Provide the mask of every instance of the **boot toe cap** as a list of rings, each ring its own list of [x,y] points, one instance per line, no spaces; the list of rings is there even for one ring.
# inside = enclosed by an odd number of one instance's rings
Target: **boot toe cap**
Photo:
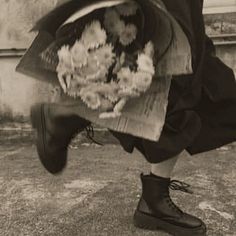
[[[205,228],[206,227],[204,222],[200,219],[192,215],[186,214],[186,212],[182,218],[181,217],[181,222],[179,223],[183,223],[185,226],[185,228],[187,224],[189,228],[197,228],[201,227]]]

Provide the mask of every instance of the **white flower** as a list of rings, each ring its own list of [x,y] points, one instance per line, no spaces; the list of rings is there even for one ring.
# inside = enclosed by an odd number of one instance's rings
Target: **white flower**
[[[113,119],[121,116],[121,113],[111,112],[103,112],[105,113],[101,113],[99,116],[100,119],[108,119],[112,118]]]
[[[78,68],[82,68],[81,67],[86,65],[87,63],[87,59],[88,53],[86,48],[80,41],[76,41],[74,45],[72,46],[71,51],[72,60],[74,65],[74,67]]]
[[[64,72],[60,73],[62,72],[58,72],[58,74],[57,74],[59,82],[64,92],[66,93],[70,87],[70,84],[72,79],[72,75],[70,73]]]
[[[153,64],[153,60],[148,56],[142,53],[143,54],[139,54],[137,61],[138,66],[138,70],[144,72],[151,73],[149,74],[154,75],[155,71],[154,65]]]
[[[59,62],[56,69],[57,73],[61,75],[68,73],[71,71],[72,71],[72,67],[70,68],[65,66],[67,65],[63,64],[65,63]]]
[[[121,4],[117,6],[116,7],[117,10],[120,15],[124,16],[128,16],[135,15],[138,9],[138,7],[137,3],[136,3],[133,1],[129,2],[126,3],[122,4]]]
[[[105,44],[107,39],[107,36],[105,30],[103,30],[99,21],[93,21],[90,25],[86,25],[85,29],[82,34],[81,39],[82,43],[89,49],[93,49]]]
[[[113,69],[113,74],[117,74],[120,70],[122,67],[125,61],[126,54],[123,52],[122,52],[121,56],[117,58],[116,59],[116,63]]]
[[[106,99],[107,98],[110,102],[114,103],[117,102],[119,98],[118,93],[116,94],[106,94],[104,95]]]
[[[68,73],[66,74],[58,74],[59,82],[65,93],[72,97],[77,97],[79,96],[79,92],[81,88],[85,85],[86,85],[86,81],[82,78],[77,75],[73,75]]]
[[[107,9],[104,16],[104,24],[105,28],[109,33],[114,35],[115,36],[119,35],[124,29],[125,27],[125,22],[121,20],[119,14],[113,9]]]
[[[106,22],[110,21],[114,22],[120,19],[120,17],[116,10],[112,8],[107,8],[105,13],[104,16],[104,20],[105,22],[108,21]]]
[[[109,44],[107,44],[94,51],[91,54],[91,56],[94,56],[97,60],[100,63],[98,64],[105,66],[108,70],[113,63],[114,63],[115,59],[115,53],[113,53],[113,46]]]
[[[107,111],[113,109],[113,105],[114,106],[112,102],[109,100],[105,98],[100,98],[101,101],[100,110],[105,111]]]
[[[139,92],[146,92],[149,87],[151,86],[152,80],[152,75],[148,73],[139,71],[140,72],[136,72],[134,75],[133,85],[135,89]]]
[[[67,94],[71,97],[72,97],[76,98],[80,96],[79,93],[81,88],[81,84],[76,80],[72,79],[70,85],[70,86],[67,91]]]
[[[107,88],[105,89],[107,90],[103,90],[103,94],[105,98],[106,98],[113,103],[117,102],[119,98],[118,94],[119,88],[118,84],[115,82],[111,81],[110,83],[106,83]]]
[[[98,72],[96,76],[96,80],[100,82],[106,82],[107,80],[108,70],[105,66],[101,65],[99,68]]]
[[[140,93],[132,87],[133,88],[127,88],[119,90],[118,93],[119,97],[127,97],[132,98],[139,97],[140,95]]]
[[[79,94],[81,98],[82,101],[90,108],[94,110],[98,109],[100,107],[101,103],[99,94],[95,93],[92,91],[90,91],[89,86],[81,89]]]
[[[126,68],[122,68],[117,74],[117,78],[119,79],[118,85],[122,88],[128,88],[133,86],[133,74],[129,68],[127,66]]]
[[[87,79],[92,81],[97,80],[100,73],[100,69],[99,71],[100,66],[99,63],[96,58],[95,58],[90,55],[88,55],[88,61],[87,65],[77,70],[77,73],[81,76]]]
[[[81,85],[79,86],[86,85],[88,84],[88,80],[87,82],[86,78],[79,76],[81,75],[75,74],[74,73],[73,79],[77,85],[77,86]]]
[[[128,100],[126,97],[121,99],[120,100],[116,105],[115,104],[114,111],[116,113],[121,113],[121,112],[125,106]]]
[[[137,34],[137,27],[133,24],[129,24],[127,25],[126,25],[125,29],[120,33],[119,37],[120,37],[119,39],[121,44],[125,46],[127,46],[131,44],[136,38]]]
[[[144,50],[144,54],[151,58],[155,57],[154,56],[155,51],[154,50],[154,45],[150,40],[145,46]]]
[[[64,45],[66,46],[62,46],[61,49],[59,49],[57,53],[58,55],[59,60],[58,69],[59,70],[63,68],[65,68],[69,70],[73,69],[72,68],[72,59],[70,49],[68,45]]]
[[[118,87],[117,83],[109,82],[111,83],[95,83],[92,88],[91,86],[90,89],[99,94],[107,98],[111,96],[115,96],[116,95],[118,90],[119,90],[119,85]]]

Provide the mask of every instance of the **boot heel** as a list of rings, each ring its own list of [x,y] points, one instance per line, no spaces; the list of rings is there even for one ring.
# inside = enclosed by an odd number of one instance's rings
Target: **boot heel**
[[[134,220],[134,226],[138,228],[143,229],[154,231],[164,231],[172,235],[177,236],[206,236],[206,229],[204,225],[194,229],[188,229],[177,226],[174,225],[161,220],[155,217],[153,217],[136,210],[133,220]]]
[[[162,230],[158,223],[158,220],[155,218],[151,216],[145,214],[141,212],[136,210],[134,216],[133,221],[134,219],[134,226],[138,228],[150,230]]]

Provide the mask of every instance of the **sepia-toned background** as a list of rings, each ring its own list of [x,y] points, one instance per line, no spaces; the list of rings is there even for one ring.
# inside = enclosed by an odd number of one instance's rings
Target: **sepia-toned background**
[[[67,169],[60,175],[53,176],[46,172],[38,159],[35,145],[35,134],[28,121],[29,109],[31,104],[38,101],[49,100],[54,96],[54,89],[45,84],[15,72],[15,67],[28,46],[34,38],[36,34],[28,33],[37,19],[65,0],[0,0],[1,11],[0,18],[0,162],[0,236],[127,236],[168,236],[163,232],[152,232],[135,228],[132,221],[133,213],[140,198],[141,184],[139,177],[140,173],[149,173],[151,167],[137,151],[132,155],[124,152],[114,137],[105,130],[99,127],[95,127],[95,140],[105,145],[97,145],[88,140],[86,133],[80,133],[70,144]],[[200,218],[207,224],[208,236],[236,236],[236,164],[235,160],[236,143],[215,150],[191,157],[185,151],[181,156],[173,173],[173,178],[183,181],[191,185],[194,195],[184,194],[177,191],[171,191],[172,200],[183,210]],[[204,12],[207,32],[213,39],[216,45],[218,55],[236,71],[236,0],[205,0]]]

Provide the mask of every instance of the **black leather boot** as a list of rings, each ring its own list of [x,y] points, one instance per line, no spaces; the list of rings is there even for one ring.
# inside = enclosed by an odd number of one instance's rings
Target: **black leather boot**
[[[67,150],[70,143],[73,137],[79,132],[86,128],[90,123],[87,121],[77,116],[70,116],[66,114],[60,114],[60,109],[55,116],[53,113],[53,104],[35,104],[31,109],[31,120],[33,128],[35,128],[37,132],[36,145],[39,158],[44,167],[52,174],[58,174],[63,170],[66,165],[67,161]]]
[[[204,223],[199,219],[189,214],[185,213],[176,206],[171,199],[169,193],[169,188],[173,187],[172,188],[176,190],[181,190],[187,192],[187,189],[182,182],[176,181],[170,181],[170,179],[167,179],[150,175],[141,175],[142,186],[143,190],[141,198],[134,216],[134,223],[136,227],[145,229],[154,230],[162,230],[175,236],[206,236],[206,227]]]

